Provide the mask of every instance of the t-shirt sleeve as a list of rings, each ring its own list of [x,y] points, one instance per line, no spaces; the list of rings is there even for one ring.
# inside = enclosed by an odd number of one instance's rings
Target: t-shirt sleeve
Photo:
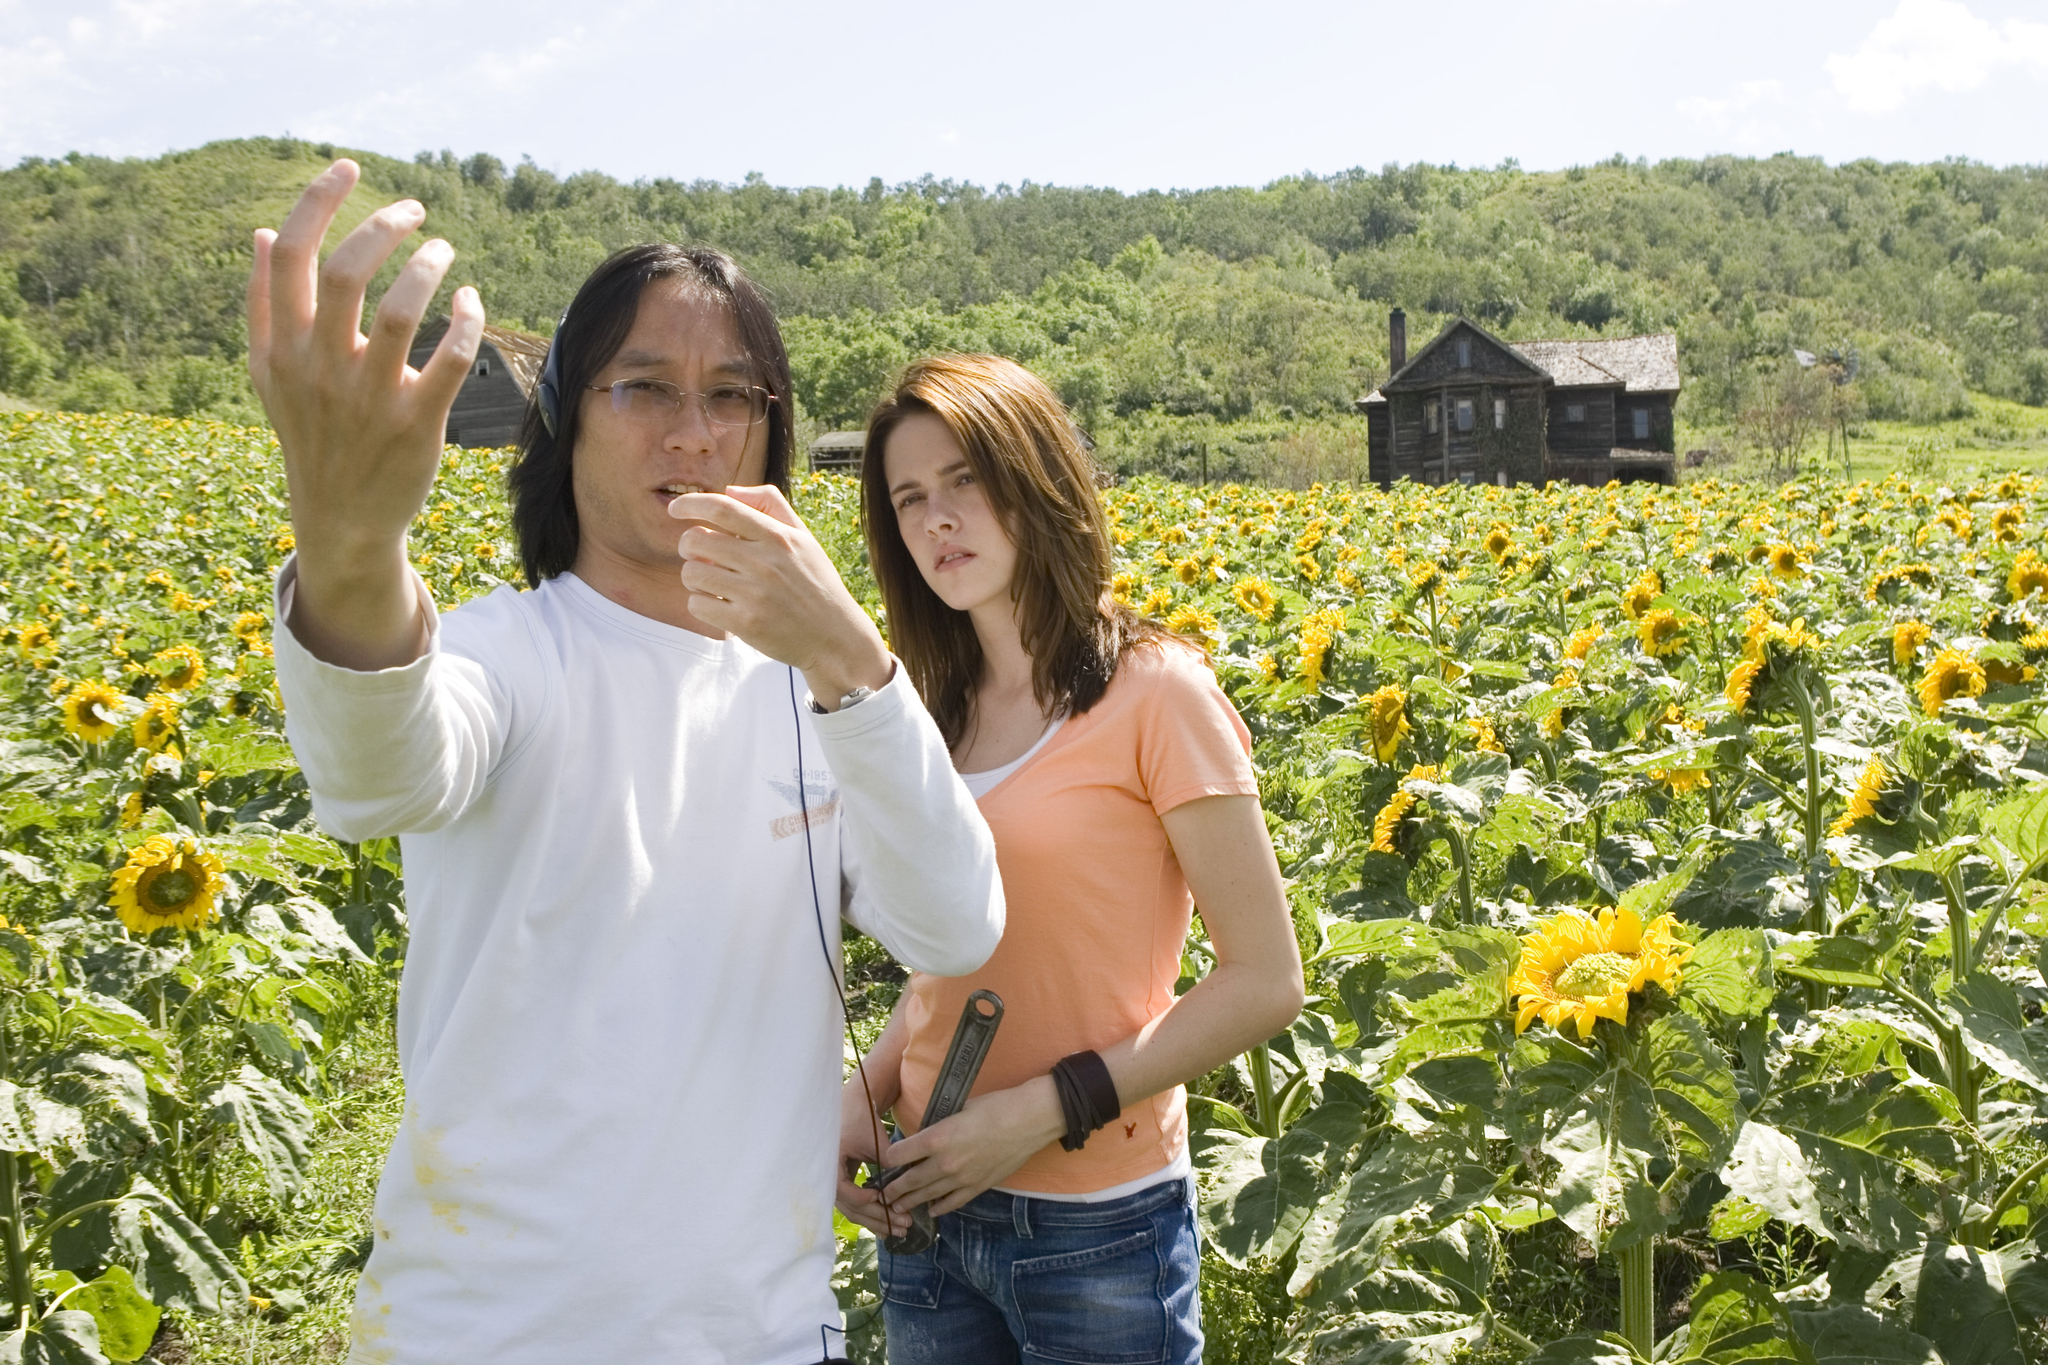
[[[1140,648],[1156,657],[1127,660],[1148,670],[1147,685],[1139,709],[1138,773],[1155,812],[1161,814],[1197,798],[1220,795],[1259,795],[1259,786],[1251,761],[1251,735],[1203,659],[1191,649],[1170,642]]]

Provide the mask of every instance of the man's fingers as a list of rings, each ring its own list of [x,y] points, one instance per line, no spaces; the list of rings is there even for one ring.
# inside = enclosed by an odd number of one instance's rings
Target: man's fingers
[[[420,244],[381,299],[369,329],[368,343],[364,353],[364,369],[369,376],[387,378],[394,387],[410,350],[419,321],[453,259],[453,249],[444,241],[436,239]]]
[[[803,523],[778,488],[773,485],[736,486],[726,488],[726,495],[790,527],[801,527]]]
[[[416,230],[424,218],[424,208],[415,201],[407,200],[385,206],[359,224],[318,269],[317,315],[313,323],[316,345],[332,356],[353,356],[360,330],[363,301],[370,279],[403,238]]]
[[[775,536],[783,524],[751,505],[725,493],[685,493],[672,500],[668,508],[669,515],[679,520],[703,522],[740,539],[761,540]]]
[[[315,292],[320,245],[338,210],[356,183],[360,173],[355,163],[343,158],[314,178],[276,234],[270,249],[270,275],[268,292],[270,304],[269,345],[296,338],[311,328],[314,320]]]
[[[442,414],[444,422],[479,350],[485,315],[477,290],[469,285],[455,290],[450,302],[450,325],[427,364],[421,371],[419,401]]]
[[[257,229],[254,235],[254,262],[248,283],[245,303],[247,322],[247,363],[252,383],[261,391],[267,376],[267,356],[270,332],[270,252],[276,234],[273,229]]]

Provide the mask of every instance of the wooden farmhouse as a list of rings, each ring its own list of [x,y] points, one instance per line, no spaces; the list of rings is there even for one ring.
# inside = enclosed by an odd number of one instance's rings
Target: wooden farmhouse
[[[449,444],[472,448],[509,446],[518,443],[525,412],[542,372],[549,344],[547,337],[486,325],[477,354],[450,413],[444,440]],[[446,332],[450,321],[443,315],[421,326],[408,357],[415,369],[424,366]]]
[[[1397,307],[1390,316],[1390,379],[1358,404],[1368,419],[1369,476],[1383,487],[1400,478],[1425,483],[1539,483],[1674,482],[1673,405],[1681,384],[1674,333],[1596,340],[1503,341],[1465,318],[1456,319],[1411,358],[1406,353],[1405,313]]]
[[[826,432],[808,444],[809,467],[813,471],[828,471],[856,475],[860,472],[866,436],[865,430]]]

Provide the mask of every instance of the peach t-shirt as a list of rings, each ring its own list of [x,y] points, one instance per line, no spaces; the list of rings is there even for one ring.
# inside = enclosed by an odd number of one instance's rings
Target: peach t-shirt
[[[894,1111],[905,1132],[915,1132],[968,994],[992,989],[1005,1003],[1005,1015],[973,1093],[1005,1089],[1047,1072],[1061,1057],[1080,1050],[1103,1050],[1137,1032],[1172,1005],[1193,900],[1158,816],[1190,800],[1213,795],[1257,795],[1248,732],[1197,650],[1166,640],[1129,649],[1100,701],[1085,714],[1069,716],[1033,758],[979,799],[979,806],[994,835],[1008,906],[1007,928],[994,956],[967,977],[911,976],[905,1015],[909,1036],[901,1067],[902,1096]],[[1005,1188],[1063,1194],[1089,1193],[1151,1174],[1173,1163],[1186,1147],[1185,1092],[1177,1087],[1132,1105],[1073,1154],[1053,1142],[1001,1183]]]

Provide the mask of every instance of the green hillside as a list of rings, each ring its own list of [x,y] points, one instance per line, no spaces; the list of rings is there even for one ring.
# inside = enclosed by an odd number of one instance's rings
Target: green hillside
[[[831,189],[571,176],[444,152],[405,162],[351,150],[366,170],[347,223],[392,197],[415,196],[459,253],[449,284],[477,284],[494,321],[545,332],[589,267],[617,246],[651,238],[704,241],[732,250],[771,290],[785,316],[807,427],[855,425],[891,371],[914,353],[942,347],[1005,351],[1046,373],[1119,463],[1229,473],[1276,462],[1296,471],[1348,465],[1363,439],[1348,405],[1385,374],[1385,312],[1400,303],[1420,338],[1460,311],[1512,338],[1678,330],[1687,385],[1680,412],[1686,434],[1735,433],[1741,413],[1781,393],[1791,347],[1855,357],[1858,420],[1931,424],[1972,417],[1971,390],[2035,407],[2048,404],[2048,168],[1822,162],[1794,157],[1604,164],[1549,174],[1411,166],[1284,179],[1265,187],[1136,194],[1032,185],[990,189],[941,181]],[[0,174],[0,393],[70,407],[245,413],[240,302],[252,228],[278,222],[298,189],[337,149],[288,140],[246,139],[144,160],[32,159]]]

